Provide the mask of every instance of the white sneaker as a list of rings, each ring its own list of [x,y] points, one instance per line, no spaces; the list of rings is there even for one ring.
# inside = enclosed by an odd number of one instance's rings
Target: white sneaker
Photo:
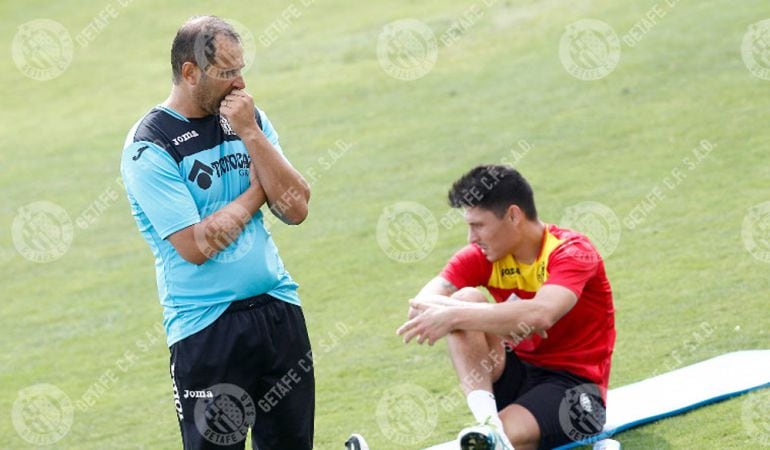
[[[354,433],[346,440],[345,445],[345,450],[370,450],[368,445],[363,437],[363,436]]]
[[[514,450],[506,438],[505,439],[493,425],[481,424],[463,429],[459,434],[458,439],[461,450]]]

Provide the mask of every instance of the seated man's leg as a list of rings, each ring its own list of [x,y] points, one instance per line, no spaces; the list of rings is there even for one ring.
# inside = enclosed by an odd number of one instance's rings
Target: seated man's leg
[[[516,355],[511,351],[506,351],[503,338],[499,336],[477,331],[453,331],[447,338],[450,355],[462,387],[466,395],[474,391],[485,391],[493,393],[496,401],[495,409],[500,411],[500,418],[506,435],[517,450],[530,448],[537,449],[540,438],[540,429],[534,416],[528,410],[517,404],[512,404],[520,393],[526,377],[526,371]],[[474,288],[464,288],[455,293],[452,297],[460,300],[486,303],[488,300],[482,292]],[[475,417],[479,421],[484,421],[482,417]],[[469,403],[474,401],[469,396]]]
[[[523,392],[516,398],[515,402],[505,407],[500,414],[509,438],[517,450],[528,449],[550,449],[577,440],[588,438],[602,429],[606,415],[598,386],[563,372],[556,372],[527,365],[527,380],[522,388]]]
[[[516,403],[523,391],[527,389],[528,379],[527,369],[512,350],[508,350],[504,370],[493,386],[501,419],[507,436],[516,450],[537,449],[540,438],[540,429],[537,421],[530,411]]]
[[[493,391],[493,384],[501,375],[505,366],[505,351],[501,337],[478,331],[471,331],[462,330],[452,332],[447,336],[448,346],[451,358],[463,390],[466,395],[468,405],[476,421],[490,425],[498,436],[506,442],[504,426],[498,414],[499,409]],[[480,435],[474,427],[461,431],[461,447],[473,448],[479,439],[488,439],[483,431]],[[487,302],[486,298],[481,291],[471,288],[465,288],[455,293],[452,298],[472,302]],[[504,442],[507,449],[508,444]]]
[[[577,431],[565,428],[559,417],[562,399],[569,399],[572,391],[587,386],[584,380],[523,364],[513,351],[505,351],[502,337],[477,331],[454,331],[447,336],[450,355],[462,387],[466,395],[474,391],[493,392],[505,434],[517,450],[553,448],[576,439],[582,439],[601,430],[603,423],[603,405],[593,401],[595,412],[583,414],[584,418],[574,427]],[[485,295],[477,289],[465,288],[455,293],[452,297],[464,301],[487,302]],[[598,389],[593,385],[589,385],[594,388],[588,395],[594,400],[598,395]]]
[[[505,363],[505,351],[502,344],[503,340],[497,336],[478,331],[462,331],[452,331],[447,337],[449,353],[463,390],[466,395],[475,390],[484,390],[492,393],[492,384],[501,376]],[[456,299],[472,302],[487,302],[486,298],[482,292],[474,288],[463,288],[451,296]]]

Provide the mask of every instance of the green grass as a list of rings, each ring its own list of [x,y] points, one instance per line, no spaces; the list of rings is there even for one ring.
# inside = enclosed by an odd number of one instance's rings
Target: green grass
[[[363,432],[374,449],[415,448],[450,438],[470,420],[443,344],[433,347],[403,346],[393,332],[404,320],[406,302],[465,241],[465,227],[439,228],[438,244],[422,261],[406,264],[390,260],[377,244],[376,227],[382,209],[399,201],[418,201],[439,218],[446,214],[445,194],[452,180],[476,163],[501,161],[521,138],[535,146],[517,165],[534,186],[542,218],[557,223],[567,207],[583,201],[603,202],[622,219],[703,139],[718,147],[632,231],[623,227],[619,247],[605,260],[616,298],[618,335],[610,386],[620,386],[666,370],[739,349],[768,348],[769,265],[750,256],[741,239],[742,221],[749,207],[768,200],[767,111],[770,106],[770,83],[751,76],[741,59],[740,44],[748,25],[769,17],[765,1],[680,1],[633,49],[623,45],[619,67],[604,79],[588,83],[569,76],[558,59],[558,42],[567,24],[584,17],[604,20],[622,36],[655,2],[512,0],[484,7],[485,15],[450,48],[440,47],[435,69],[419,80],[406,82],[390,78],[377,63],[377,37],[386,22],[408,17],[424,20],[438,36],[473,3],[459,1],[389,2],[380,6],[355,1],[328,0],[306,7],[294,2],[302,13],[268,49],[258,44],[257,61],[246,78],[248,88],[279,130],[285,151],[298,169],[318,171],[308,221],[298,228],[272,228],[287,267],[299,282],[312,340],[317,354],[316,448],[336,449],[351,431]],[[209,12],[238,20],[259,36],[286,8],[286,2],[227,2],[211,7],[202,2],[136,0],[124,8],[113,2],[0,4],[1,122],[0,282],[4,295],[0,307],[0,448],[27,448],[11,423],[11,410],[19,390],[37,383],[55,384],[75,402],[102,377],[113,381],[91,407],[76,411],[72,428],[55,448],[176,448],[180,446],[168,375],[168,352],[156,329],[160,319],[151,255],[137,231],[122,193],[87,230],[75,226],[72,247],[60,260],[46,264],[31,263],[14,249],[11,228],[19,207],[41,199],[59,204],[74,220],[105,191],[116,190],[120,149],[127,130],[146,110],[165,99],[170,85],[167,62],[171,38],[179,24],[193,14]],[[624,448],[752,448],[759,445],[741,421],[744,398],[737,398],[619,435]],[[73,64],[59,77],[49,81],[30,80],[15,67],[9,51],[18,25],[37,18],[56,19],[74,36],[110,3],[120,14],[85,49],[75,44]],[[425,428],[425,440],[401,445],[389,439],[376,417],[380,398],[404,382],[429,391],[437,425]],[[319,160],[340,139],[353,148],[327,170]],[[715,331],[693,347],[687,344],[703,322]],[[409,423],[405,414],[391,426],[422,424],[418,407]],[[137,359],[127,367],[121,360],[128,351]]]

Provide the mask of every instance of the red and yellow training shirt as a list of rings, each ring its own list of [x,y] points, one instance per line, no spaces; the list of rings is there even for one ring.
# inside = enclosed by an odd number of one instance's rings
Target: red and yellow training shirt
[[[555,370],[563,370],[587,379],[606,389],[608,385],[612,353],[615,341],[614,308],[611,289],[601,257],[587,237],[577,232],[546,224],[540,253],[533,264],[519,263],[510,254],[495,263],[488,261],[478,246],[469,244],[454,255],[440,274],[459,289],[466,287],[485,287],[498,303],[506,301],[513,293],[524,301],[531,301],[540,287],[549,284],[558,285],[571,290],[579,297],[574,307],[549,329],[547,338],[534,335],[518,343],[513,350],[521,360],[537,366]],[[517,331],[516,324],[512,324],[512,331]]]

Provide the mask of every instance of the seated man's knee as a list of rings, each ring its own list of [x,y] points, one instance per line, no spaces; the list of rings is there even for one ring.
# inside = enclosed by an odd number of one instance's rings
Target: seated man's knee
[[[461,289],[454,293],[451,297],[459,300],[471,302],[475,302],[486,303],[488,302],[487,298],[482,291],[476,288],[467,287]]]

